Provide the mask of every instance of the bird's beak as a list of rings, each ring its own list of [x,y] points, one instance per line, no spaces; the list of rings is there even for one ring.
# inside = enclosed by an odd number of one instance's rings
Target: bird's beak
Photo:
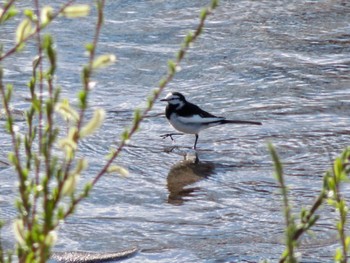
[[[164,99],[166,98],[159,100],[161,101],[168,101],[168,99]]]

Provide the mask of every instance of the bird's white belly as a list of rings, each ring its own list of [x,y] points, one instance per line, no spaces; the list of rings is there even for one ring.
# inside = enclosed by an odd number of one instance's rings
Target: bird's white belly
[[[207,128],[218,125],[218,123],[212,123],[204,124],[196,122],[190,123],[192,122],[186,122],[186,123],[178,119],[176,114],[172,114],[169,121],[171,124],[175,129],[184,133],[192,134],[196,134],[200,131]]]

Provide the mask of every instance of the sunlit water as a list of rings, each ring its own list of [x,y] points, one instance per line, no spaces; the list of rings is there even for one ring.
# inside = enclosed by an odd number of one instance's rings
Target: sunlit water
[[[266,146],[268,141],[274,143],[284,164],[286,179],[295,213],[299,213],[302,206],[310,205],[321,189],[323,173],[330,167],[331,160],[348,145],[350,124],[350,5],[348,1],[256,1],[243,0],[239,1],[222,1],[218,9],[208,19],[204,33],[194,45],[183,63],[182,68],[166,91],[179,91],[208,111],[227,118],[262,121],[264,126],[222,126],[201,132],[198,144],[199,164],[194,166],[182,162],[184,153],[188,152],[194,141],[193,135],[180,136],[173,142],[169,139],[162,140],[159,135],[173,131],[162,114],[166,105],[158,101],[140,130],[118,160],[119,164],[130,170],[128,179],[106,174],[98,183],[89,198],[80,205],[75,215],[69,218],[60,228],[56,250],[114,251],[137,246],[141,252],[125,262],[257,262],[262,259],[277,260],[284,249],[283,241],[284,221],[281,210],[281,198],[273,173],[273,166]],[[197,25],[199,10],[209,1],[107,1],[105,23],[98,52],[116,54],[119,62],[94,76],[97,84],[91,95],[91,106],[107,109],[106,122],[99,133],[83,142],[80,154],[87,156],[91,167],[82,180],[91,179],[101,168],[102,161],[111,147],[117,145],[123,128],[131,124],[133,108],[144,105],[147,96],[166,72],[167,60],[173,58],[185,34]],[[63,97],[74,98],[80,87],[80,69],[86,59],[83,46],[92,36],[93,29],[89,19],[73,20],[60,19],[52,29],[57,39],[58,57],[60,65],[58,82],[64,89]],[[337,213],[326,205],[320,213],[321,218],[312,235],[305,236],[300,250],[304,262],[330,262],[338,243],[334,219]],[[27,95],[26,83],[31,73],[31,64],[25,52],[5,61],[5,80],[15,84],[16,97],[13,106],[24,110],[28,105],[24,99]],[[0,203],[2,216],[7,222],[3,233],[5,246],[11,244],[10,221],[16,214],[13,204],[16,193],[14,171],[1,163]],[[4,162],[10,147],[9,137],[1,127],[1,157]],[[0,35],[8,48],[11,42],[14,25],[10,25]],[[26,122],[17,122],[19,132],[24,130]],[[349,196],[349,186],[344,186],[344,194]]]

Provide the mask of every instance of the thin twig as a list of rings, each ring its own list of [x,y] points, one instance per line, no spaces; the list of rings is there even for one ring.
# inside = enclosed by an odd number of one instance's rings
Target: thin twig
[[[7,2],[2,9],[2,13],[0,15],[0,22],[1,22],[4,16],[9,10],[16,0],[11,0]]]
[[[101,6],[98,6],[98,8],[97,21],[95,33],[93,39],[93,46],[91,51],[90,52],[87,67],[88,76],[83,76],[83,87],[84,93],[85,91],[88,96],[89,91],[89,87],[90,79],[93,69],[93,64],[96,54],[96,50],[101,30],[103,23],[103,13],[105,2],[105,0],[100,0],[102,1],[97,1],[97,6],[101,2]],[[77,130],[79,131],[80,130],[83,123],[84,118],[86,110],[86,106],[84,106],[80,108],[79,117],[77,125]],[[64,179],[62,180],[62,184],[68,176],[72,163],[73,159],[69,159],[67,163],[65,168]]]

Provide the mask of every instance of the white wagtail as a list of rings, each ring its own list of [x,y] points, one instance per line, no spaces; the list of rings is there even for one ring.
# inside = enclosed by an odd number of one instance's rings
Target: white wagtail
[[[177,92],[171,92],[163,99],[160,100],[168,102],[165,112],[166,117],[170,123],[175,129],[184,133],[191,134],[195,134],[195,141],[193,149],[196,149],[196,145],[198,140],[198,134],[201,130],[218,125],[231,123],[232,124],[246,124],[261,125],[261,122],[250,121],[232,120],[227,120],[223,117],[218,117],[211,114],[203,110],[198,106],[187,101],[181,93]],[[172,139],[172,135],[182,135],[178,133],[174,133],[172,134],[168,134],[162,135],[163,139],[170,136]]]

